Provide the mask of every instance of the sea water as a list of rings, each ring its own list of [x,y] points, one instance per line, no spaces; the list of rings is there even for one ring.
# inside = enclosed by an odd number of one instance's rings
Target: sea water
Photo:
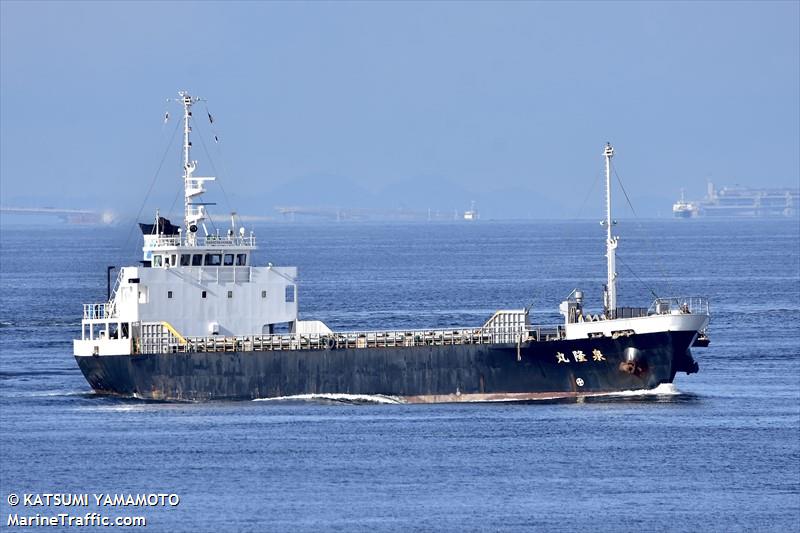
[[[128,227],[28,226],[3,224],[0,242],[0,530],[23,530],[7,524],[11,514],[144,516],[148,531],[185,532],[250,531],[800,531],[800,231],[796,220],[697,220],[621,221],[619,305],[646,306],[657,296],[702,295],[711,301],[710,348],[693,350],[701,373],[677,376],[675,384],[647,393],[630,392],[577,401],[420,405],[405,405],[386,398],[307,398],[276,401],[195,403],[157,403],[93,395],[73,359],[71,340],[80,333],[81,305],[106,299],[106,265],[134,265],[140,258],[140,237]],[[254,228],[261,245],[255,263],[299,266],[299,302],[302,319],[319,319],[338,330],[479,326],[497,309],[530,307],[532,323],[559,322],[558,305],[576,286],[584,290],[588,307],[599,310],[605,277],[604,232],[595,222],[479,221],[472,223],[271,223]],[[10,495],[51,494],[176,494],[180,504],[160,506],[10,506]]]

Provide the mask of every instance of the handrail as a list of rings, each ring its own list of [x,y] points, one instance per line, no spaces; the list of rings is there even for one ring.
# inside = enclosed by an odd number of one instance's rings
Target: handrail
[[[119,269],[117,277],[115,281],[113,289],[110,296],[110,300],[108,302],[109,307],[107,311],[108,316],[112,317],[116,315],[116,296],[123,279],[124,267]]]
[[[102,302],[104,303],[83,304],[83,319],[90,319],[101,320],[115,317],[115,305],[110,302]]]
[[[709,303],[708,298],[696,296],[684,296],[682,297],[677,297],[659,298],[655,299],[648,310],[648,314],[694,314],[709,315]]]
[[[187,344],[187,340],[168,322],[162,320],[162,325],[174,336],[176,337],[181,344]]]
[[[156,238],[149,243],[155,247],[164,246],[176,246],[199,247],[246,247],[251,248],[256,246],[256,240],[255,236],[223,236],[209,235],[205,237],[197,237],[194,243],[190,245],[187,239],[179,235],[149,235]]]
[[[183,337],[166,322],[151,323],[142,323],[142,334],[139,344],[143,349],[140,353],[244,351],[352,349],[450,345],[463,344],[519,344],[525,342],[563,339],[565,335],[564,325],[536,326],[524,328],[459,328],[445,329],[353,331],[303,334],[294,333],[261,335],[193,337]],[[170,334],[166,338],[162,332],[162,326]],[[177,342],[171,341],[170,337],[174,338]],[[148,351],[147,346],[155,351]]]

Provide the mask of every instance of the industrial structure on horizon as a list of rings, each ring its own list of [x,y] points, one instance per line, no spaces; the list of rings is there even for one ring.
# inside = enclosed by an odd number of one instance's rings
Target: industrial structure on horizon
[[[275,206],[275,210],[281,215],[283,220],[293,222],[302,219],[326,219],[339,221],[356,221],[371,220],[394,221],[449,221],[466,220],[470,221],[478,219],[478,213],[475,209],[475,202],[472,202],[471,209],[460,213],[457,209],[451,212],[435,209],[419,210],[404,208],[374,208],[340,207],[290,206]]]
[[[764,188],[724,187],[717,190],[713,183],[709,181],[706,197],[699,201],[686,201],[682,190],[681,199],[673,205],[673,216],[680,218],[686,218],[706,216],[711,217],[797,217],[800,213],[800,188]]]
[[[102,224],[109,225],[117,222],[117,215],[111,211],[100,211],[88,209],[66,209],[47,207],[43,208],[33,207],[0,207],[0,214],[11,215],[50,215],[58,217],[62,221],[69,224],[91,225]]]

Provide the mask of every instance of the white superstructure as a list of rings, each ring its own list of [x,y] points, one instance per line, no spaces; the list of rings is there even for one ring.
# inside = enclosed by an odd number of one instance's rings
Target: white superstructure
[[[673,204],[672,209],[674,216],[680,218],[688,218],[697,216],[699,213],[699,206],[692,202],[687,202],[685,199],[685,190],[681,188],[681,197],[679,201]]]
[[[184,218],[182,227],[177,227],[157,215],[154,224],[140,224],[144,233],[143,258],[140,266],[127,266],[120,269],[114,290],[108,302],[84,305],[81,339],[74,340],[74,355],[123,355],[135,353],[134,339],[162,334],[176,338],[268,334],[278,331],[296,332],[297,328],[297,267],[254,266],[255,236],[243,227],[236,228],[234,216],[225,234],[209,233],[203,221],[207,219],[206,204],[201,201],[206,183],[216,178],[195,176],[197,161],[191,159],[191,133],[192,107],[199,99],[181,91],[177,101],[182,104],[184,129],[183,158]]]
[[[469,210],[465,211],[463,215],[463,219],[467,221],[472,221],[476,220],[480,217],[476,208],[475,201],[472,201]]]

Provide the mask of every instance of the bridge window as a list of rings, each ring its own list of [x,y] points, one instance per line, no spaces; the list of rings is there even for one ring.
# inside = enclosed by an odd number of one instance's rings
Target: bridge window
[[[262,298],[266,298],[267,296],[267,292],[266,290],[262,290],[261,292],[261,296]]]
[[[295,301],[295,286],[293,285],[287,285],[285,289],[285,300],[288,304]]]
[[[231,291],[227,291],[227,298],[229,298],[229,299],[233,297],[233,292]]]
[[[202,254],[194,254],[192,257],[192,266],[201,266],[202,264]]]
[[[217,253],[215,254],[209,253],[205,255],[205,259],[204,264],[207,266],[221,266],[221,254]]]
[[[191,254],[183,254],[181,255],[180,264],[182,266],[189,266],[191,262]]]
[[[156,267],[161,267],[162,265],[162,256],[160,255],[154,255],[153,258],[153,266]]]
[[[173,291],[168,291],[167,294],[167,298],[170,299],[173,297]]]
[[[237,254],[237,260],[236,262],[237,266],[245,266],[247,263],[247,254]]]
[[[203,290],[205,291],[202,291],[201,295],[204,300],[207,296],[207,291]]]
[[[224,263],[222,263],[226,266],[232,266],[234,263],[234,254],[225,254],[224,257]]]

